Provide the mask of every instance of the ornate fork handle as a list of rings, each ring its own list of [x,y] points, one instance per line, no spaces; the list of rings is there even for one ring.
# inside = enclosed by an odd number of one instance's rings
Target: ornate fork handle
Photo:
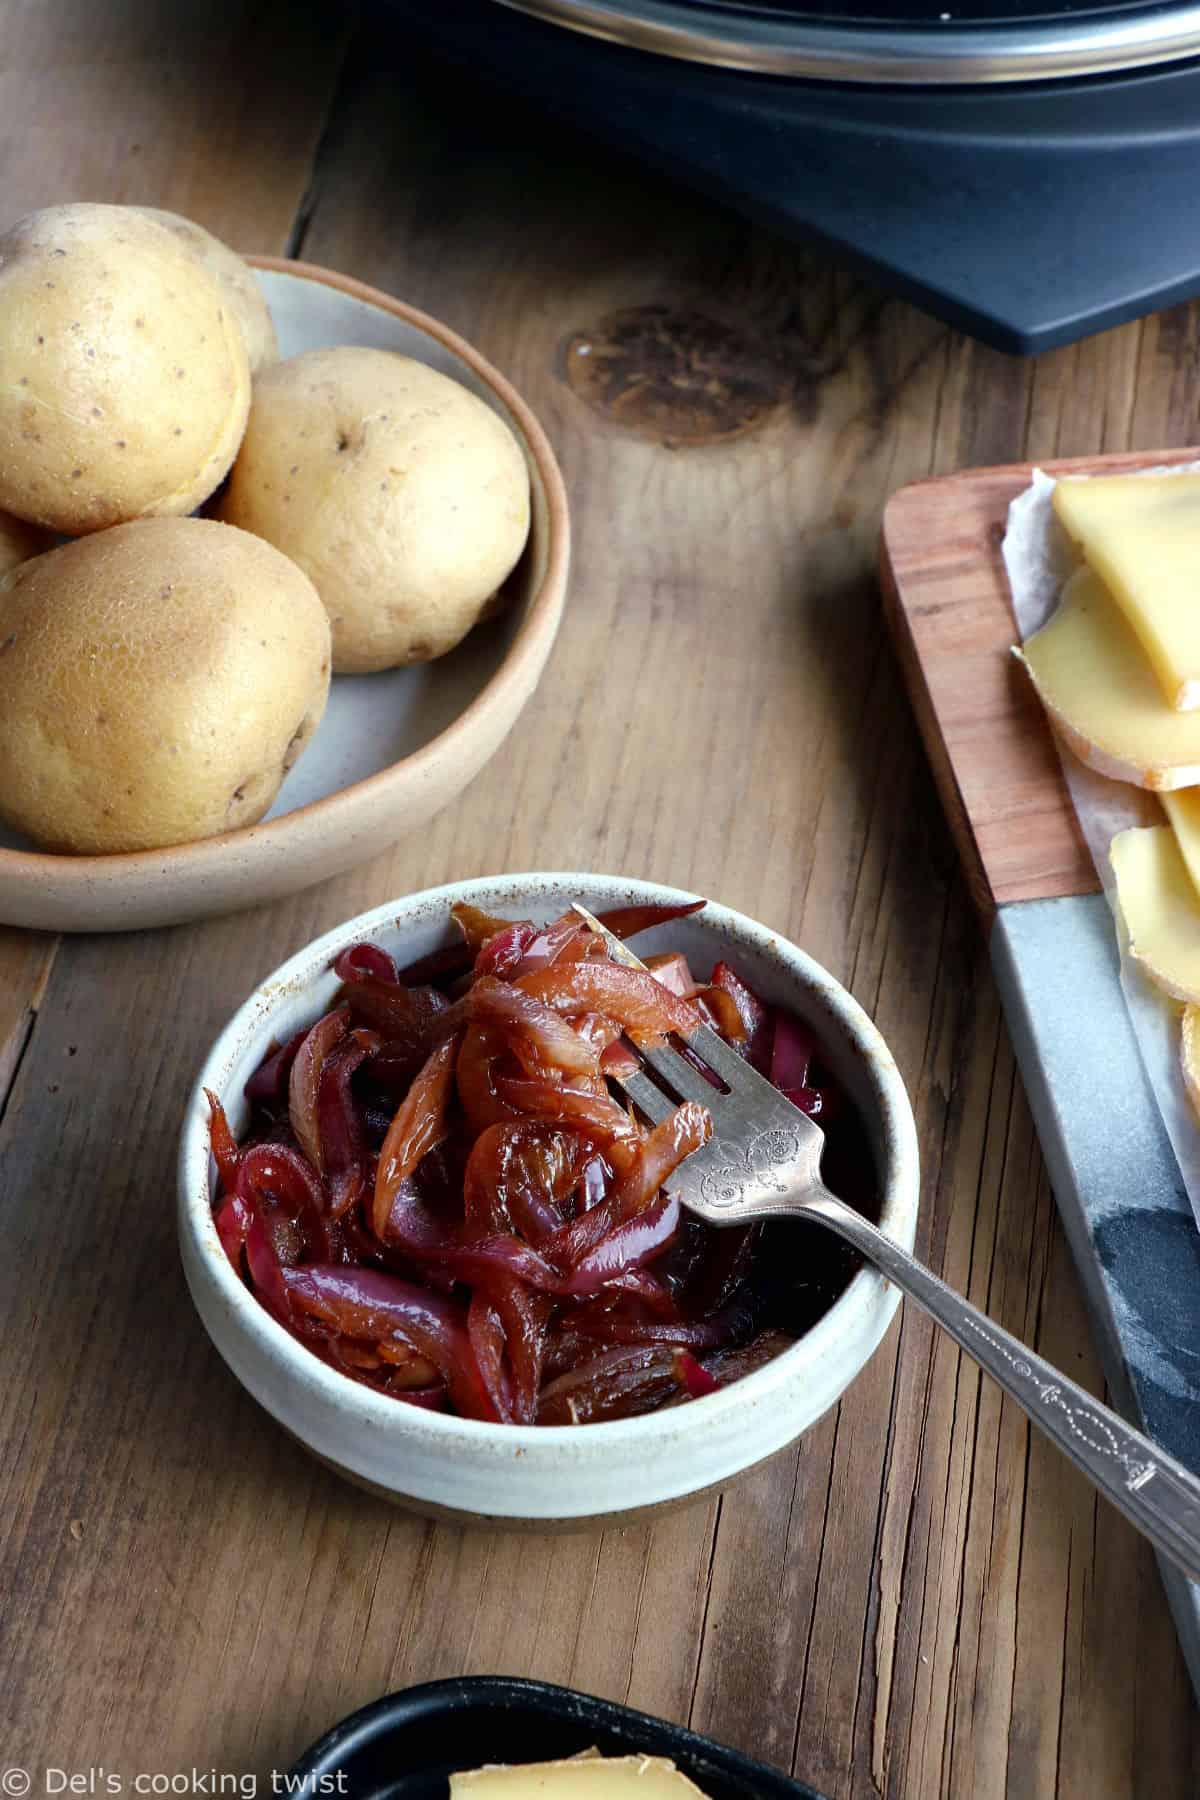
[[[1183,1568],[1191,1579],[1200,1581],[1200,1480],[1117,1415],[995,1323],[841,1201],[821,1190],[800,1204],[782,1203],[769,1210],[801,1217],[815,1213],[933,1317],[1059,1447],[1158,1548]]]

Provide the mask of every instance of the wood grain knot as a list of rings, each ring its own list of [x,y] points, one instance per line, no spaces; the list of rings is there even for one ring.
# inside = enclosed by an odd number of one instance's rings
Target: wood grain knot
[[[604,318],[595,327],[572,334],[565,344],[565,376],[572,390],[590,406],[630,432],[671,447],[695,447],[728,441],[758,429],[781,401],[788,385],[781,365],[762,346],[733,327],[695,311],[658,304],[623,309]]]

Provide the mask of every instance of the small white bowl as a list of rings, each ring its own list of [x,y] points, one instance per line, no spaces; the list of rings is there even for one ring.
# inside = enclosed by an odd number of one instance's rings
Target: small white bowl
[[[227,1026],[205,1062],[187,1107],[179,1165],[179,1235],[186,1278],[202,1322],[237,1378],[279,1423],[338,1471],[422,1512],[536,1525],[588,1523],[662,1506],[719,1486],[793,1441],[832,1406],[875,1351],[898,1306],[898,1291],[866,1267],[805,1336],[759,1371],[710,1396],[658,1413],[584,1426],[526,1427],[493,1425],[411,1408],[353,1382],[318,1360],[274,1321],[234,1273],[217,1239],[212,1210],[215,1175],[209,1153],[206,1087],[220,1096],[236,1133],[247,1122],[243,1086],[273,1041],[283,1041],[328,1008],[339,983],[330,966],[343,947],[367,939],[406,963],[449,941],[449,906],[461,899],[503,916],[550,918],[578,898],[595,911],[636,902],[672,902],[689,896],[654,884],[591,874],[543,874],[486,878],[448,885],[379,907],[327,933],[265,980]],[[913,1244],[919,1193],[918,1149],[911,1107],[892,1055],[863,1010],[827,972],[791,944],[738,913],[710,903],[703,912],[639,937],[638,949],[680,948],[701,972],[725,956],[769,999],[790,1007],[816,1031],[823,1055],[858,1107],[869,1131],[881,1180],[880,1227],[907,1249]],[[797,1252],[802,1253],[815,1226],[796,1226]]]

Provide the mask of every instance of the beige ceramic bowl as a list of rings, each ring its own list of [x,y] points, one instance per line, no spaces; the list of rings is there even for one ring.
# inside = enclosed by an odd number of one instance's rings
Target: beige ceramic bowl
[[[427,820],[465,788],[500,745],[538,682],[558,626],[565,596],[569,551],[568,509],[561,474],[542,426],[510,384],[471,346],[436,320],[352,279],[309,265],[262,258],[254,261],[286,357],[317,346],[349,343],[391,349],[419,358],[460,381],[492,406],[514,428],[530,467],[533,500],[531,540],[509,585],[513,602],[502,617],[476,628],[456,651],[434,663],[367,676],[335,678],[326,715],[311,745],[290,774],[268,818],[255,826],[168,850],[74,858],[43,853],[0,828],[0,923],[50,930],[110,931],[164,925],[278,899],[361,861]]]
[[[246,1125],[243,1085],[269,1049],[326,1010],[339,984],[330,964],[343,948],[362,939],[379,944],[405,963],[450,940],[449,907],[458,898],[507,917],[551,918],[576,898],[596,910],[637,902],[686,899],[679,891],[611,876],[510,875],[464,882],[390,903],[338,927],[290,960],[256,990],[221,1035],[198,1076],[185,1119],[179,1166],[179,1238],[186,1277],[201,1319],[221,1354],[244,1386],[282,1426],[338,1471],[418,1511],[518,1525],[582,1525],[653,1509],[722,1485],[795,1439],[830,1408],[868,1361],[897,1310],[898,1292],[866,1267],[804,1337],[758,1372],[703,1399],[646,1416],[575,1427],[500,1426],[427,1412],[368,1390],[321,1362],[277,1324],[234,1273],[215,1233],[205,1087],[219,1095],[237,1132]],[[907,1249],[913,1246],[919,1187],[915,1125],[903,1082],[882,1037],[856,1002],[820,966],[768,928],[712,904],[704,912],[639,936],[638,949],[682,948],[699,972],[726,956],[768,998],[786,1004],[814,1028],[826,1059],[860,1109],[881,1175],[881,1228]],[[802,1257],[815,1225],[795,1225],[795,1254]]]

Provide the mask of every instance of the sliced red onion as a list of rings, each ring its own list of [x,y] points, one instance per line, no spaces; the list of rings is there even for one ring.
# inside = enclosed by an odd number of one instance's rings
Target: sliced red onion
[[[676,1374],[692,1399],[702,1398],[719,1390],[720,1384],[710,1372],[706,1369],[686,1350],[678,1350],[675,1354]]]
[[[670,992],[645,971],[605,961],[584,961],[561,967],[556,965],[518,979],[520,989],[561,1013],[596,1011],[620,1025],[635,1042],[658,1039],[670,1031],[687,1035],[702,1022],[696,1007]]]
[[[412,1258],[419,1260],[434,1258],[449,1246],[451,1239],[447,1225],[433,1215],[417,1183],[410,1177],[406,1177],[396,1187],[392,1196],[383,1241],[396,1247]]]
[[[291,1315],[290,1300],[278,1254],[264,1223],[260,1207],[252,1207],[246,1230],[245,1251],[248,1270],[258,1297],[271,1313],[285,1326],[289,1324]]]
[[[397,981],[404,987],[444,986],[471,969],[472,954],[465,942],[444,947],[418,959],[397,971]]]
[[[813,1057],[814,1047],[812,1037],[793,1016],[777,1007],[774,1012],[774,1032],[771,1055],[770,1078],[774,1085],[782,1090],[806,1088],[808,1081],[808,1070]]]
[[[645,930],[684,917],[691,916],[704,908],[706,900],[699,900],[681,903],[631,905],[623,908],[611,909],[598,915],[599,922],[617,937],[624,940]]]
[[[204,1089],[210,1110],[209,1133],[211,1151],[217,1166],[222,1191],[227,1194],[234,1190],[240,1161],[240,1151],[229,1126],[225,1112],[217,1096],[210,1089]]]
[[[641,1062],[631,1048],[619,1036],[602,1051],[600,1060],[602,1073],[607,1077],[621,1081],[639,1072]]]
[[[346,948],[334,961],[334,970],[343,981],[354,982],[367,977],[394,984],[397,980],[397,969],[393,958],[379,946],[366,942],[361,942]]]
[[[508,980],[517,972],[530,944],[536,936],[535,928],[530,921],[519,921],[506,926],[488,939],[476,956],[474,971],[476,978],[486,975]]]
[[[476,978],[471,990],[468,1003],[470,1016],[485,1027],[498,1027],[534,1048],[540,1062],[569,1075],[594,1075],[599,1069],[599,1060],[595,1050],[559,1013],[519,987],[489,976]]]
[[[283,1278],[293,1302],[353,1338],[370,1343],[390,1336],[404,1342],[440,1369],[456,1409],[462,1416],[495,1420],[499,1416],[484,1386],[472,1351],[463,1311],[453,1303],[418,1286],[381,1271],[332,1265],[319,1265],[283,1271]]]
[[[806,1086],[780,1088],[784,1095],[794,1106],[815,1120],[821,1120],[824,1110],[824,1095],[821,1089]]]
[[[700,985],[696,981],[687,959],[681,952],[670,952],[645,958],[645,966],[657,981],[680,999],[692,999],[700,990]]]
[[[514,1231],[536,1248],[563,1224],[563,1207],[582,1177],[586,1149],[576,1136],[527,1121],[490,1126],[476,1141],[466,1166],[463,1182],[464,1217],[467,1230],[476,1236],[491,1231]]]
[[[222,1246],[237,1275],[242,1276],[242,1255],[251,1218],[249,1205],[234,1192],[221,1205],[215,1216],[215,1226]]]
[[[451,1004],[443,993],[431,986],[408,987],[365,973],[347,982],[343,992],[344,1001],[357,1018],[381,1033],[391,1045],[409,1051],[426,1053],[456,1023],[446,1019]]]
[[[635,1299],[658,1316],[660,1320],[676,1321],[679,1317],[678,1306],[668,1287],[646,1267],[633,1267],[610,1279],[604,1292]]]
[[[743,1342],[753,1331],[757,1318],[757,1309],[750,1300],[744,1300],[707,1319],[694,1321],[640,1318],[616,1311],[605,1314],[582,1314],[576,1326],[582,1334],[607,1343],[636,1344],[660,1343],[685,1347],[695,1351],[713,1351]]]
[[[534,935],[526,947],[520,963],[513,972],[516,978],[551,966],[579,960],[595,937],[574,913],[569,913]]]
[[[513,921],[488,913],[467,902],[456,902],[450,907],[451,915],[473,956],[478,956],[493,938],[511,928]]]
[[[350,1013],[348,1007],[340,1006],[318,1020],[302,1040],[293,1062],[289,1079],[289,1116],[292,1128],[304,1154],[319,1173],[324,1173],[323,1149],[317,1114],[317,1103],[320,1080],[325,1061],[331,1050],[345,1035],[349,1027]]]
[[[247,1081],[243,1090],[246,1099],[252,1104],[275,1106],[282,1104],[287,1094],[290,1071],[296,1054],[308,1031],[307,1026],[271,1053]]]
[[[512,1118],[523,1114],[544,1123],[579,1131],[605,1147],[626,1139],[638,1139],[638,1129],[627,1113],[610,1097],[530,1079],[499,1076],[494,1084],[497,1097],[508,1107]]]
[[[613,1171],[603,1155],[598,1152],[590,1156],[583,1169],[577,1197],[577,1212],[581,1213],[593,1210],[607,1197],[613,1178]]]
[[[513,1417],[517,1423],[530,1424],[536,1420],[538,1394],[541,1386],[551,1302],[545,1295],[529,1289],[521,1281],[489,1277],[488,1289],[503,1324],[513,1379],[512,1386]]]
[[[485,1289],[479,1287],[472,1295],[468,1306],[467,1327],[470,1344],[482,1382],[497,1416],[503,1421],[511,1421],[513,1417],[512,1383],[504,1362],[506,1344],[503,1324],[499,1313]]]
[[[701,1009],[710,1013],[712,1026],[728,1043],[735,1046],[743,1044],[749,1036],[739,1008],[733,996],[722,986],[714,984],[698,991],[696,1000]]]
[[[384,1239],[397,1191],[426,1154],[447,1137],[447,1113],[458,1049],[456,1039],[450,1039],[431,1054],[396,1114],[379,1155],[371,1221],[377,1236]]]
[[[449,1242],[432,1254],[434,1259],[463,1279],[472,1282],[489,1281],[493,1275],[506,1276],[522,1281],[534,1289],[555,1295],[565,1292],[565,1284],[559,1272],[537,1252],[510,1234],[497,1232],[478,1238],[465,1238]]]
[[[613,1348],[547,1383],[539,1398],[537,1419],[539,1424],[585,1424],[651,1410],[680,1392],[680,1371],[676,1368],[675,1352],[666,1346]]]
[[[322,1069],[317,1100],[317,1121],[323,1152],[324,1168],[330,1189],[332,1218],[338,1218],[361,1199],[366,1187],[365,1148],[361,1117],[352,1099],[350,1084],[355,1071],[380,1048],[381,1040],[375,1033],[356,1029],[329,1054]]]
[[[299,1237],[304,1255],[321,1259],[328,1253],[329,1243],[325,1195],[320,1182],[302,1155],[290,1146],[281,1144],[257,1144],[242,1152],[235,1191],[256,1216],[270,1215],[285,1223]]]
[[[711,1131],[711,1119],[706,1110],[694,1102],[686,1102],[655,1127],[639,1147],[628,1170],[617,1178],[604,1202],[572,1221],[543,1246],[547,1259],[560,1267],[575,1269],[615,1229],[650,1206],[665,1181],[684,1158],[707,1141]]]
[[[769,1012],[765,1004],[726,961],[719,961],[711,971],[711,986],[721,989],[729,995],[737,1009],[743,1028],[738,1046],[750,1062],[763,1074],[769,1074],[770,1047]]]
[[[658,1198],[637,1215],[621,1224],[581,1257],[571,1271],[564,1285],[566,1294],[578,1296],[594,1293],[615,1276],[637,1267],[662,1252],[678,1229],[680,1208],[678,1198],[661,1193]]]

